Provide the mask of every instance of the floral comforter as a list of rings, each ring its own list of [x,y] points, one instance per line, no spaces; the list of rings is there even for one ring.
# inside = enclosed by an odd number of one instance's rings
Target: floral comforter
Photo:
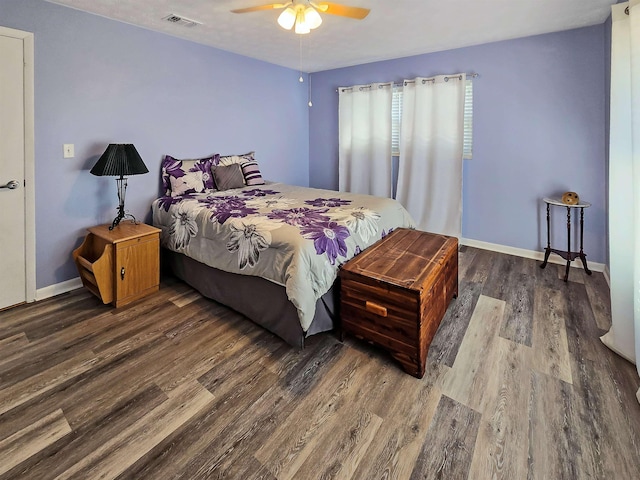
[[[329,290],[337,276],[339,266],[399,226],[414,228],[414,223],[407,211],[395,200],[364,195],[298,187],[277,183],[174,197],[161,197],[153,202],[153,224],[162,229],[161,242],[164,247],[184,254],[212,267],[229,272],[259,276],[285,287],[289,299],[297,309],[303,331],[307,331],[314,317],[316,301]]]

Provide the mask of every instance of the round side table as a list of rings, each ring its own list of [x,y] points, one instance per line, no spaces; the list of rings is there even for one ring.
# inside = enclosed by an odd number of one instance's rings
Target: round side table
[[[551,253],[556,253],[567,261],[566,266],[564,280],[566,283],[568,279],[571,261],[577,258],[581,259],[585,272],[589,275],[593,274],[587,265],[586,255],[583,250],[583,236],[584,214],[584,209],[590,207],[590,203],[582,201],[574,205],[568,205],[564,203],[559,199],[546,197],[542,199],[546,203],[547,233],[547,245],[545,252],[544,260],[540,267],[544,269],[548,263],[548,259]],[[566,207],[567,211],[567,251],[551,248],[550,243],[550,205],[557,206]],[[579,252],[571,252],[571,209],[580,209],[580,248]]]

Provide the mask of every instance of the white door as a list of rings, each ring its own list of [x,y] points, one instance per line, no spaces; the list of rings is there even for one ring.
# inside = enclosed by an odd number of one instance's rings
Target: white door
[[[0,212],[0,309],[24,302],[27,298],[26,288],[25,213],[25,165],[24,73],[23,40],[6,36],[0,35]]]

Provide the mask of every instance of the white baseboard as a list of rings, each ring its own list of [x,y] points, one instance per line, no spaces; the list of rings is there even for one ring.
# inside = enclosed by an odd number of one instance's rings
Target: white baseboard
[[[35,301],[43,300],[54,296],[69,292],[82,287],[82,283],[81,278],[77,277],[66,281],[36,290],[36,296]]]
[[[468,246],[512,255],[536,260],[543,261],[544,257],[544,253],[540,252],[470,239],[462,238],[459,244]],[[66,281],[36,290],[36,301],[41,300],[65,293],[82,287],[81,278],[77,277]],[[608,267],[604,264],[588,261],[589,268],[597,272],[603,272],[608,285],[610,280]],[[565,265],[566,261],[553,254],[549,259],[549,263]],[[570,266],[577,268],[582,268],[582,263],[573,261]]]
[[[544,260],[544,252],[535,251],[514,247],[486,242],[470,239],[462,238],[459,244],[477,248],[484,249],[516,256],[542,261]],[[604,264],[588,261],[588,267],[592,270],[598,272],[604,272],[606,266]],[[566,261],[556,255],[551,255],[548,261],[555,264],[566,265]],[[575,268],[583,268],[582,263],[578,261],[571,262],[571,266]]]

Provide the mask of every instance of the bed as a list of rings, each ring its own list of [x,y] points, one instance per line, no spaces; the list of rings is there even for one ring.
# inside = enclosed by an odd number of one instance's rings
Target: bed
[[[398,227],[415,227],[411,217],[399,203],[392,199],[294,186],[270,182],[220,190],[203,187],[200,192],[180,187],[166,190],[164,195],[152,203],[153,224],[162,230],[161,241],[164,262],[174,274],[198,290],[205,296],[233,308],[294,346],[303,347],[305,337],[333,328],[338,303],[336,296],[339,289],[335,287],[339,266]],[[216,179],[218,187],[225,179]]]

